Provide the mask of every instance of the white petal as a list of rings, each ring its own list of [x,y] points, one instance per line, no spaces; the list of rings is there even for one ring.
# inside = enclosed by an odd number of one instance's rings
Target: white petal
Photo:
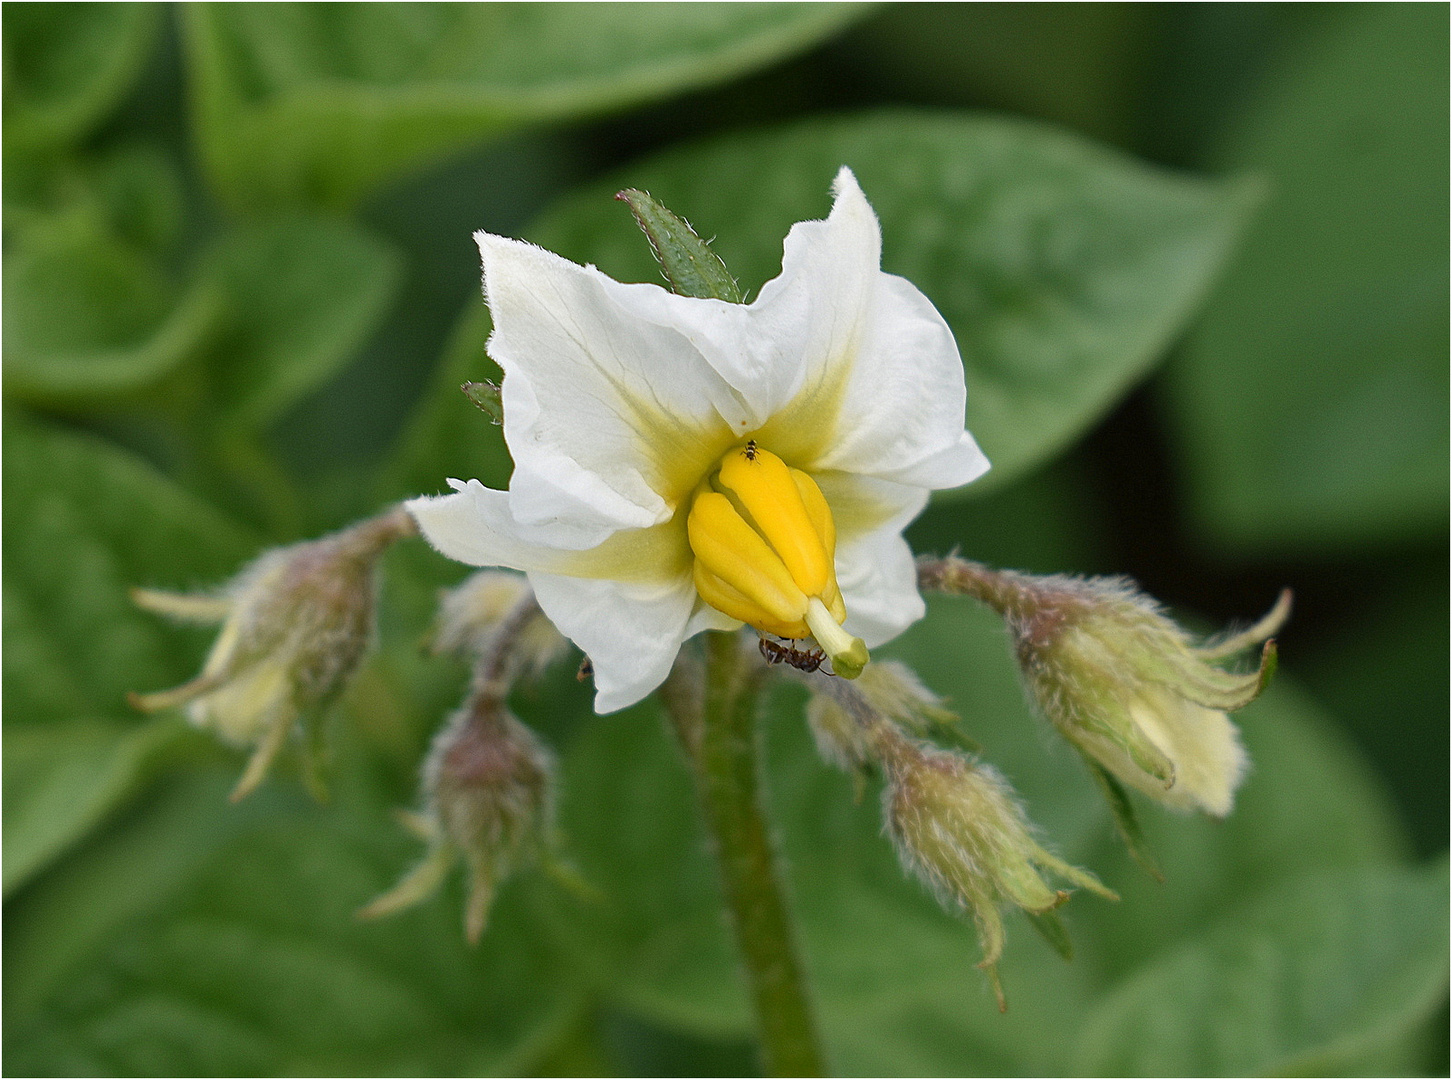
[[[814,399],[831,388],[842,377],[842,361],[854,354],[876,277],[880,277],[881,240],[879,223],[850,170],[842,168],[834,184],[835,201],[827,220],[797,222],[784,240],[782,274],[766,284],[749,310],[756,344],[754,361],[766,370],[749,384],[730,380],[776,417],[800,398]]]
[[[1226,817],[1233,805],[1234,794],[1247,770],[1248,760],[1238,730],[1225,713],[1185,701],[1162,687],[1152,687],[1130,703],[1131,716],[1147,737],[1175,766],[1175,784],[1167,791],[1152,777],[1142,784],[1156,798],[1179,809],[1201,809],[1217,817]]]
[[[902,529],[921,512],[929,497],[926,489],[851,474],[829,473],[816,478],[832,510],[838,533],[835,569],[847,612],[844,628],[863,639],[870,649],[891,640],[924,615],[926,609],[917,588],[916,568],[911,550],[901,535]]]
[[[832,437],[815,467],[837,469],[932,488],[956,487],[979,477],[990,465],[964,427],[965,391],[963,365],[950,329],[925,295],[903,278],[879,273],[870,299],[871,311],[853,357],[849,357]]]
[[[534,572],[528,575],[541,607],[556,627],[585,652],[593,665],[596,690],[595,712],[602,714],[618,711],[643,699],[666,679],[686,634],[686,628],[697,598],[689,572],[659,585],[584,579]]]
[[[839,547],[836,563],[839,584],[847,610],[845,630],[860,637],[870,649],[891,640],[925,615],[925,605],[918,591],[915,561],[907,542],[895,530],[883,529],[876,533],[867,534]]]
[[[631,308],[633,290],[665,294],[655,286],[622,287],[591,267],[582,267],[532,245],[480,233],[475,235],[483,258],[486,292],[495,326],[488,350],[505,371],[502,389],[505,437],[517,466],[509,491],[514,519],[551,535],[594,531],[597,539],[615,529],[650,526],[669,519],[690,487],[735,436],[728,421],[739,420],[740,400],[682,333],[639,317]]]
[[[738,395],[739,411],[735,416],[721,410],[738,439],[756,432],[767,446],[797,466],[809,469],[831,431],[817,413],[834,418],[843,359],[853,353],[880,269],[880,233],[877,220],[851,173],[844,169],[837,178],[835,202],[828,219],[795,223],[784,242],[782,273],[763,287],[757,299],[748,306],[675,296],[653,287],[613,284],[612,292],[639,317],[681,334]],[[779,422],[790,403],[807,423]]]
[[[596,578],[608,577],[636,581],[673,580],[689,570],[690,556],[684,532],[677,519],[648,529],[619,530],[595,546],[585,550],[552,546],[547,540],[558,538],[559,530],[519,525],[512,517],[509,493],[487,488],[478,481],[448,481],[457,491],[453,495],[417,498],[405,504],[427,541],[444,556],[469,565],[568,574]]]
[[[881,242],[878,221],[850,171],[844,168],[837,177],[835,203],[828,219],[795,224],[785,242],[782,272],[744,312],[749,325],[726,327],[724,317],[694,337],[702,354],[753,407],[753,416],[768,415],[755,432],[762,443],[794,465],[813,473],[841,470],[929,488],[957,487],[982,475],[990,465],[964,427],[965,389],[962,361],[950,328],[926,296],[906,280],[880,271]]]

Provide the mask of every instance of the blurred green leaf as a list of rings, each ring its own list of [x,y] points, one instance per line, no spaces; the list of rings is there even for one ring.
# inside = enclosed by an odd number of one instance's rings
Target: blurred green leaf
[[[212,256],[211,266],[226,290],[233,317],[230,332],[221,340],[215,374],[218,408],[228,423],[244,429],[262,426],[336,373],[374,332],[392,304],[401,271],[397,255],[386,242],[349,223],[317,217],[287,216],[245,227],[225,237]]]
[[[1378,1075],[1377,1054],[1413,1031],[1445,996],[1448,978],[1447,866],[1445,860],[1422,870],[1358,868],[1299,882],[1261,897],[1229,915],[1202,938],[1148,965],[1096,1006],[1084,1024],[1075,1071],[1083,1075],[1362,1075]]]
[[[907,277],[930,297],[951,324],[964,357],[968,390],[967,421],[995,468],[966,492],[977,493],[1008,482],[1044,461],[1092,424],[1155,362],[1178,333],[1227,255],[1252,199],[1247,188],[1167,174],[1068,135],[1027,122],[958,114],[879,112],[730,136],[661,155],[573,196],[532,230],[532,239],[575,260],[592,262],[622,280],[658,280],[649,250],[610,195],[623,186],[640,187],[690,219],[745,287],[757,288],[780,267],[781,241],[794,221],[826,216],[830,180],[842,163],[852,166],[884,225],[884,269]]]
[[[82,159],[68,159],[39,170],[25,170],[18,181],[8,176],[4,194],[7,229],[13,234],[23,232],[31,226],[74,215],[89,215],[84,226],[91,233],[102,230],[138,250],[159,256],[175,241],[182,225],[183,197],[178,172],[167,151],[155,141],[136,140]]]
[[[561,821],[569,856],[600,898],[553,890],[543,923],[521,906],[543,883],[530,873],[510,885],[477,964],[458,943],[458,889],[384,927],[350,928],[347,913],[403,871],[418,853],[378,813],[347,806],[325,822],[294,812],[237,841],[205,838],[226,829],[220,777],[206,804],[103,840],[22,895],[7,963],[10,1055],[38,1072],[220,1072],[219,1060],[257,1072],[446,1072],[523,1067],[563,1009],[558,971],[593,987],[608,1004],[701,1036],[740,1036],[751,1024],[686,771],[653,706],[581,721],[563,759]],[[1256,768],[1230,821],[1221,824],[1148,810],[1145,823],[1164,859],[1169,885],[1156,887],[1121,853],[1095,785],[1068,753],[1048,753],[1027,711],[996,619],[963,601],[937,599],[927,619],[889,650],[917,665],[934,688],[950,694],[969,734],[1020,788],[1034,817],[1069,859],[1096,868],[1126,899],[1118,906],[1080,895],[1062,913],[1077,950],[1070,966],[1017,920],[1002,969],[1012,1008],[1000,1017],[979,971],[972,927],[943,913],[919,885],[905,879],[881,830],[876,798],[854,804],[851,780],[819,764],[800,716],[801,691],[787,686],[772,695],[765,719],[772,803],[834,1069],[845,1073],[1042,1075],[1069,1071],[1074,1038],[1095,1001],[1256,898],[1333,868],[1384,865],[1400,850],[1390,815],[1359,765],[1283,684],[1258,706],[1245,734]],[[162,886],[141,893],[131,874],[161,874]],[[258,814],[290,792],[278,784],[262,793]],[[465,1056],[475,1038],[487,1045],[480,1059]],[[484,1017],[484,1036],[457,1017]]]
[[[349,206],[374,186],[464,146],[522,125],[585,116],[724,80],[814,45],[869,9],[848,4],[500,4],[476,5],[295,5],[267,8],[198,5],[185,12],[184,27],[203,160],[221,196],[239,209],[300,202],[337,207]]]
[[[489,935],[476,951],[463,944],[457,895],[383,923],[359,923],[353,911],[390,883],[406,844],[380,816],[360,818],[357,807],[328,813],[271,790],[238,808],[225,802],[229,776],[182,777],[144,810],[26,893],[7,916],[6,1066],[18,1073],[77,1075],[479,1075],[521,1072],[573,1006],[566,966],[534,924],[526,894],[507,889],[493,913]]]
[[[252,537],[135,458],[100,441],[12,414],[4,423],[4,479],[8,516],[4,533],[4,665],[7,723],[135,716],[123,701],[127,690],[149,690],[179,683],[197,672],[205,637],[172,628],[133,607],[127,589],[140,585],[179,589],[211,587],[233,573],[256,549]]]
[[[494,424],[459,389],[464,382],[501,379],[499,368],[485,353],[485,343],[492,325],[482,301],[474,298],[461,315],[434,376],[422,394],[379,480],[379,502],[444,491],[448,477],[477,478],[493,488],[505,488],[513,467],[499,426]]]
[[[1123,141],[1135,110],[1146,45],[1152,40],[1157,12],[1143,5],[1086,2],[1069,4],[888,4],[879,14],[845,34],[839,48],[851,61],[855,74],[878,85],[888,98],[932,101],[941,105],[994,108],[1067,126],[1098,138]]]
[[[1157,886],[1123,853],[1098,789],[1072,754],[1048,751],[1025,705],[997,618],[962,601],[937,599],[926,620],[883,652],[907,660],[964,715],[963,729],[1020,790],[1034,819],[1066,858],[1096,870],[1126,898],[1116,906],[1082,894],[1060,912],[1075,943],[1076,960],[1067,966],[1022,920],[1014,920],[1002,972],[1011,1008],[1000,1017],[981,973],[972,925],[946,915],[916,882],[906,880],[882,831],[876,797],[854,804],[851,780],[819,764],[800,716],[801,693],[789,688],[774,693],[765,715],[771,795],[812,982],[835,1071],[864,1075],[1060,1074],[1072,1069],[1069,1049],[1087,1011],[1118,981],[1256,896],[1331,868],[1386,864],[1399,856],[1401,840],[1380,791],[1319,715],[1286,687],[1278,687],[1247,716],[1245,734],[1255,768],[1228,823],[1181,817],[1147,806],[1141,814],[1169,881]],[[684,765],[651,707],[586,722],[564,758],[562,824],[587,878],[607,895],[602,905],[571,903],[560,922],[579,939],[572,951],[619,1006],[699,1034],[718,1036],[749,1031],[749,1011],[717,898],[715,878]]]
[[[1010,565],[1032,573],[1079,572],[1102,572],[1115,565],[1109,554],[1109,516],[1082,455],[1067,455],[1012,485],[998,489],[970,503],[952,502],[930,504],[923,514],[904,533],[913,552],[944,555],[956,548],[989,565]]]
[[[1168,402],[1175,420],[1199,526],[1210,539],[1244,551],[1330,549],[1445,529],[1448,511],[1448,101],[1448,11],[1437,5],[1355,5],[1336,9],[1334,23],[1286,61],[1227,131],[1215,158],[1229,168],[1262,170],[1274,194],[1181,360],[1171,367]]]
[[[727,931],[713,863],[701,829],[689,774],[653,703],[612,717],[586,719],[564,759],[560,781],[562,831],[585,879],[605,895],[599,902],[564,897],[565,913],[557,920],[578,959],[616,1002],[647,1017],[709,1036],[734,1035],[750,1029],[748,1005],[736,978],[737,962]]]
[[[164,717],[143,725],[83,720],[36,725],[9,725],[4,735],[4,891],[6,895],[86,833],[139,787],[162,750],[174,743],[188,729],[175,717]]]
[[[1404,817],[1422,854],[1430,855],[1447,849],[1449,777],[1446,765],[1449,745],[1448,700],[1450,646],[1445,551],[1429,551],[1433,566],[1402,559],[1396,569],[1379,568],[1373,587],[1358,590],[1355,619],[1349,619],[1332,635],[1297,646],[1294,671],[1326,710],[1343,722],[1387,777],[1396,779]]]
[[[22,232],[6,259],[4,283],[4,381],[7,394],[30,400],[95,406],[113,404],[116,395],[148,387],[196,354],[219,320],[222,301],[214,281],[202,275],[184,290],[176,287],[149,254],[109,230],[99,219],[98,207],[79,206],[76,211],[33,224]],[[135,228],[151,230],[160,223],[134,220]]]
[[[114,107],[136,79],[151,50],[162,15],[161,6],[144,3],[81,4],[39,3],[17,5],[6,13],[3,32],[4,58],[4,142],[8,169],[11,154],[55,150],[81,140]]]
[[[114,232],[125,241],[142,250],[161,253],[175,243],[182,228],[183,196],[177,170],[165,149],[155,144],[140,142],[122,146],[99,159],[95,166],[93,180]]]

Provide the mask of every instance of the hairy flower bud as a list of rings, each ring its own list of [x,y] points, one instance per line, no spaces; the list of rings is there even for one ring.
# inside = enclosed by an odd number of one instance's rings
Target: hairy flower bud
[[[421,864],[395,887],[359,912],[360,917],[370,918],[395,913],[428,897],[459,858],[463,860],[469,881],[464,926],[470,944],[481,938],[497,886],[548,833],[553,807],[553,758],[547,748],[492,695],[475,695],[438,734],[424,768],[424,787],[428,804],[421,830],[430,842],[430,851]]]
[[[129,696],[133,705],[147,711],[185,704],[189,718],[231,744],[255,749],[232,797],[242,799],[261,782],[287,737],[300,720],[307,725],[315,743],[319,716],[356,668],[371,639],[374,622],[376,564],[380,555],[395,540],[415,533],[411,519],[400,509],[318,540],[275,549],[258,557],[215,596],[188,596],[143,589],[132,590],[137,605],[174,618],[223,624],[199,677],[172,690]]]
[[[1079,751],[1125,783],[1174,808],[1227,815],[1248,763],[1237,731],[1226,714],[1255,700],[1275,668],[1274,643],[1266,640],[1280,628],[1289,612],[1289,592],[1256,627],[1203,646],[1195,646],[1188,634],[1163,614],[1156,602],[1122,579],[1037,578],[1025,601],[1008,613],[1015,646],[1031,696],[1056,727]],[[1211,662],[1267,641],[1258,670],[1238,676],[1215,667]]]
[[[1129,580],[1116,578],[1038,577],[994,570],[955,556],[919,560],[919,581],[924,587],[976,597],[1006,617],[1029,695],[1059,731],[1092,764],[1168,806],[1226,816],[1248,763],[1237,731],[1226,714],[1251,703],[1267,685],[1275,669],[1276,653],[1272,637],[1289,617],[1291,593],[1284,591],[1271,611],[1254,626],[1199,645]],[[1259,669],[1245,674],[1228,673],[1213,664],[1264,642]]]
[[[943,706],[943,700],[924,685],[915,671],[898,661],[878,661],[865,668],[853,688],[870,710],[870,722],[856,714],[834,695],[841,685],[823,680],[811,685],[814,692],[807,706],[807,718],[820,754],[825,759],[847,771],[860,767],[875,757],[874,745],[878,726],[885,723],[898,724],[920,733],[934,726],[954,723],[958,717]]]
[[[1048,912],[1065,902],[1069,894],[1046,883],[1040,871],[1048,871],[1111,900],[1118,897],[1090,874],[1056,858],[1035,841],[1023,810],[1006,782],[993,768],[944,751],[904,742],[888,760],[889,782],[883,793],[884,819],[905,867],[919,875],[944,902],[970,911],[977,925],[983,956],[980,966],[992,972],[1003,950],[1004,930],[1000,908],[1005,901],[1036,915]]]
[[[469,657],[481,656],[496,646],[501,633],[509,634],[511,639],[507,644],[512,664],[523,674],[537,675],[562,655],[569,643],[535,605],[522,610],[519,606],[531,593],[527,579],[521,574],[507,571],[485,570],[471,575],[459,585],[443,594],[433,646],[436,652],[453,652]],[[517,612],[521,625],[506,625],[512,614]]]

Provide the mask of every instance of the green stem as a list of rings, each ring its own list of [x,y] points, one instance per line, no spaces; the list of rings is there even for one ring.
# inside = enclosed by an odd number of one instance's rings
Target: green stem
[[[756,701],[759,676],[743,671],[739,635],[715,632],[707,635],[705,683],[699,726],[693,734],[679,717],[676,724],[694,764],[703,810],[713,836],[728,910],[749,980],[767,1072],[779,1076],[825,1076],[814,1016],[807,1001],[803,972],[761,802],[756,730]]]

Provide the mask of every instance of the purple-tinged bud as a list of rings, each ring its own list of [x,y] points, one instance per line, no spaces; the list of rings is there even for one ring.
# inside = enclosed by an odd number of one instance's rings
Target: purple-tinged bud
[[[1288,589],[1264,618],[1251,628],[1198,645],[1153,600],[1123,578],[1038,577],[994,570],[953,557],[919,563],[920,582],[926,587],[975,596],[1006,616],[1029,695],[1062,735],[1087,758],[1118,779],[1173,808],[1204,811],[1220,818],[1228,813],[1248,763],[1238,733],[1226,714],[1249,704],[1263,691],[1275,669],[1276,653],[1272,638],[1289,616],[1291,597]],[[1238,675],[1215,666],[1216,662],[1264,643],[1258,670]]]
[[[189,596],[142,589],[132,590],[139,607],[179,619],[223,624],[199,677],[169,691],[129,695],[133,706],[148,711],[184,705],[190,720],[234,745],[254,748],[250,761],[231,797],[237,801],[261,783],[289,734],[301,722],[315,730],[321,715],[356,668],[371,641],[374,624],[376,564],[382,552],[397,539],[416,534],[412,519],[400,508],[321,539],[265,552],[214,596]]]
[[[884,819],[904,867],[920,876],[945,904],[969,911],[977,926],[983,957],[980,965],[991,973],[1002,953],[1004,934],[1001,907],[1008,902],[1033,914],[1048,913],[1068,899],[1069,893],[1050,886],[1040,872],[1048,872],[1112,900],[1118,898],[1092,875],[1053,856],[1036,842],[1023,810],[1006,781],[990,767],[941,750],[903,741],[887,759],[889,781],[883,792]]]
[[[1149,598],[1125,580],[1049,578],[1036,581],[1031,600],[1009,612],[1009,624],[1029,692],[1042,711],[1077,749],[1125,783],[1178,810],[1202,810],[1220,818],[1228,814],[1248,762],[1237,731],[1226,714],[1250,703],[1261,693],[1273,673],[1276,653],[1269,639],[1284,623],[1291,603],[1288,591],[1259,625],[1200,647]],[[1266,641],[1258,670],[1243,674],[1226,673],[1212,662]]]
[[[471,945],[481,937],[497,887],[523,859],[537,849],[552,827],[554,758],[534,734],[507,711],[497,697],[478,694],[448,722],[436,737],[423,771],[427,810],[421,830],[431,846],[422,863],[395,887],[358,912],[363,919],[395,913],[430,896],[456,861],[463,860],[468,880],[464,933]]]

